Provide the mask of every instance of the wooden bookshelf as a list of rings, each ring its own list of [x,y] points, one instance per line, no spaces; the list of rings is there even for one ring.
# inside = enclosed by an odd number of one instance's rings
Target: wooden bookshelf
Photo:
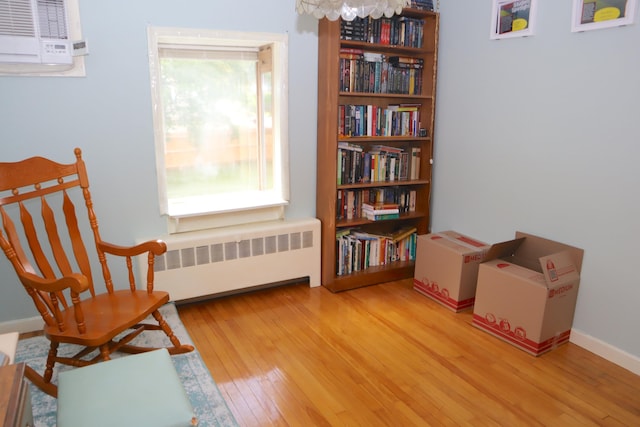
[[[322,224],[322,285],[335,292],[414,276],[414,264],[411,260],[396,261],[348,273],[338,273],[336,233],[346,228],[357,227],[361,230],[375,232],[391,232],[399,228],[415,227],[418,234],[429,233],[436,76],[439,15],[435,12],[406,8],[400,16],[411,21],[422,20],[422,39],[418,46],[404,46],[384,41],[380,43],[342,39],[341,34],[341,21],[320,20],[319,27],[317,182],[316,213]],[[365,153],[374,145],[385,145],[399,148],[407,152],[416,147],[420,147],[419,176],[412,179],[377,181],[367,179],[338,183],[338,154],[341,141],[360,146]],[[362,217],[342,218],[338,201],[338,192],[380,188],[412,189],[416,197],[413,211],[401,213],[398,219],[379,221],[370,221]],[[373,89],[373,71],[355,73],[348,83],[345,77],[345,52],[356,54],[366,52],[372,56],[382,54],[386,61],[395,56],[421,62],[422,68],[413,71],[420,80],[420,92],[415,91],[418,84],[405,85],[392,93],[387,84],[381,92],[377,80]],[[375,123],[385,122],[380,117],[398,106],[417,105],[419,124],[410,125],[413,132],[389,133],[390,125],[382,132],[371,124],[367,131],[352,132],[354,122],[350,121],[349,133],[345,134],[345,110],[353,112],[355,107],[368,109],[367,121],[376,116]],[[355,82],[357,78],[368,79],[356,86]],[[419,132],[416,127],[425,129],[426,135]]]
[[[25,363],[20,363],[0,367],[0,425],[7,427],[24,427],[33,425],[33,418],[29,385],[24,375],[25,369]]]

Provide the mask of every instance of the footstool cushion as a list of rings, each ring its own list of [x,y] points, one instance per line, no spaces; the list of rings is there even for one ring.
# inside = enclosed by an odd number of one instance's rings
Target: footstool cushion
[[[10,333],[0,334],[0,366],[13,363],[18,342],[19,338],[19,332],[12,332]]]
[[[184,427],[197,425],[192,407],[167,350],[161,349],[139,354],[124,356],[120,358],[62,372],[58,376],[58,394],[57,427],[124,427],[128,426],[143,427]]]

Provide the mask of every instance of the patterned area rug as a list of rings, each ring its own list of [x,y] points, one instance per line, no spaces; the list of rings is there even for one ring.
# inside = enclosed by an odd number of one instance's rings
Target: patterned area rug
[[[199,421],[198,427],[234,427],[238,425],[200,356],[197,349],[190,353],[172,356],[173,362],[185,388]],[[25,362],[39,373],[43,372],[49,347],[49,341],[44,337],[40,336],[19,341],[16,353],[16,362]],[[31,393],[35,427],[56,427],[57,401],[35,387],[31,387]],[[182,343],[193,344],[177,313],[175,306],[171,303],[163,306],[160,310],[166,320]],[[169,340],[162,331],[145,331],[132,342],[132,344],[161,347],[170,345]],[[59,355],[66,356],[72,355],[78,351],[79,347],[72,345],[61,345],[59,349]],[[56,382],[57,372],[75,368],[64,365],[56,364],[54,371],[53,382]],[[112,358],[127,356],[117,353],[112,355]]]

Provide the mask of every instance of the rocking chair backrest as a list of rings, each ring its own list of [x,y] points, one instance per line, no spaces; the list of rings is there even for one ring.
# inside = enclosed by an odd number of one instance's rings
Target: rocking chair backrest
[[[67,297],[59,291],[46,292],[29,287],[27,277],[33,280],[33,275],[52,281],[77,272],[84,277],[91,295],[95,296],[94,286],[89,257],[82,237],[72,193],[79,193],[86,206],[90,227],[92,231],[108,292],[114,292],[104,253],[98,248],[100,237],[89,190],[89,183],[80,148],[75,148],[76,162],[71,164],[60,164],[41,157],[34,157],[15,163],[0,163],[0,215],[2,222],[0,233],[0,245],[35,304],[47,325],[65,328],[59,315],[61,310],[68,308]],[[78,294],[71,291],[71,298],[77,298]]]

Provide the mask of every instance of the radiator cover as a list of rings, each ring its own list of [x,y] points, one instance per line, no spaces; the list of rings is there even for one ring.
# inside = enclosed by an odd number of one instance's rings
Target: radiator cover
[[[168,249],[166,253],[156,258],[154,271],[155,277],[155,289],[168,291],[172,301],[178,301],[217,295],[295,279],[308,278],[311,287],[320,286],[320,220],[313,218],[307,219],[273,221],[220,229],[176,234],[159,237],[167,243]],[[147,267],[145,257],[139,257],[139,270],[144,273]],[[146,283],[143,276],[141,283]]]

